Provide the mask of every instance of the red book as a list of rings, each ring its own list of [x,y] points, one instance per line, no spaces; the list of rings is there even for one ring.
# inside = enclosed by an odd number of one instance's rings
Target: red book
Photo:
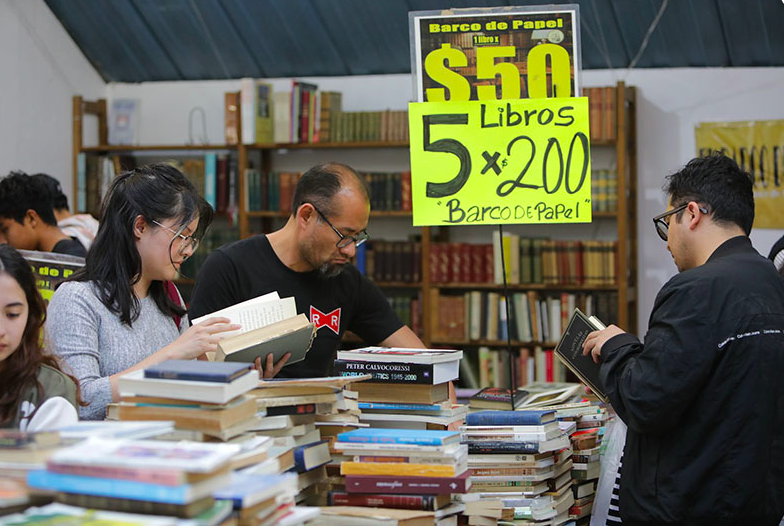
[[[459,270],[460,277],[459,281],[465,283],[473,282],[474,278],[472,270],[474,267],[472,264],[471,245],[467,243],[461,243],[460,246],[460,272]]]
[[[451,496],[447,495],[409,495],[387,494],[353,494],[343,491],[330,491],[328,495],[328,505],[333,506],[352,506],[379,507],[399,509],[418,510],[436,510],[449,503]]]
[[[546,350],[545,353],[546,382],[554,382],[553,359],[553,350]]]
[[[484,246],[480,244],[470,244],[471,264],[470,263],[471,270],[470,279],[471,282],[480,283],[486,282],[485,268],[484,263]]]
[[[428,262],[431,282],[435,283],[439,283],[443,281],[441,276],[439,263],[441,258],[440,253],[442,249],[442,243],[431,243],[430,252],[428,256]]]
[[[411,183],[411,171],[406,171],[401,173],[402,211],[412,211]]]
[[[451,244],[443,243],[441,249],[439,261],[439,269],[441,280],[442,281],[447,283],[453,280],[451,275],[452,266],[451,268],[452,250]]]
[[[463,266],[463,251],[460,243],[449,243],[449,280],[451,282],[463,282],[462,270]]]
[[[484,244],[484,270],[486,278],[484,282],[489,283],[493,283],[494,271],[494,265],[493,244]]]
[[[358,493],[369,494],[382,493],[405,494],[434,494],[467,493],[472,485],[468,470],[457,477],[432,477],[410,476],[386,476],[364,475],[345,475],[345,481],[346,491],[353,494]]]

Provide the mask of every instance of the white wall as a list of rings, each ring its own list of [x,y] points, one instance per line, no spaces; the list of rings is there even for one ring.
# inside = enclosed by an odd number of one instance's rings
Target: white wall
[[[67,195],[71,195],[72,179],[72,119],[72,96],[79,94],[90,100],[104,96],[106,85],[78,48],[43,0],[0,0],[0,176],[17,169],[29,172],[46,172],[60,180]],[[85,137],[95,142],[97,135],[97,120],[87,121]]]
[[[644,333],[656,293],[667,280],[677,272],[665,245],[655,233],[650,218],[666,209],[666,199],[661,189],[664,176],[677,170],[695,155],[694,126],[699,122],[716,121],[784,119],[784,105],[781,101],[781,88],[784,84],[784,68],[767,68],[620,70],[592,70],[583,72],[584,86],[609,85],[621,80],[638,89],[638,165],[639,329]],[[175,143],[188,141],[187,115],[193,106],[200,106],[205,110],[208,140],[214,143],[223,142],[223,91],[239,90],[239,80],[177,83],[109,84],[108,97],[131,97],[141,99],[141,143]],[[342,91],[344,110],[404,109],[412,96],[411,76],[407,75],[390,75],[341,78],[302,78],[320,85],[320,89]],[[329,160],[344,161],[361,170],[393,170],[407,163],[407,151],[346,150],[311,151],[277,154],[275,163],[283,169],[303,169],[317,162]],[[415,231],[402,221],[375,221],[370,225],[374,235],[394,239]],[[754,230],[751,237],[756,248],[765,255],[782,232],[775,230]],[[604,238],[612,235],[613,225],[599,224],[569,229],[565,236],[598,236]],[[453,238],[474,241],[490,233],[487,228],[456,229]],[[289,79],[273,79],[276,90],[288,89]],[[564,231],[547,228],[547,234],[564,238]],[[514,230],[530,232],[531,227],[517,226]]]

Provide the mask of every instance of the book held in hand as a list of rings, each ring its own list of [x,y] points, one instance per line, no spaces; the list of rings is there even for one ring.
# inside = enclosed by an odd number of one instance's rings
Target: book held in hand
[[[577,308],[574,313],[566,328],[560,341],[554,351],[559,358],[581,381],[587,385],[598,398],[604,402],[608,402],[607,396],[599,375],[600,364],[595,363],[590,354],[583,356],[583,344],[590,332],[600,330],[606,327],[595,317],[588,317]]]
[[[512,410],[512,397],[508,388],[486,387],[474,395],[469,398],[469,407],[476,408],[500,410]],[[514,408],[518,408],[524,399],[528,396],[528,392],[518,388],[514,393]]]
[[[261,357],[264,362],[268,354],[273,354],[273,361],[277,362],[287,353],[292,353],[286,364],[291,364],[303,360],[310,348],[315,334],[315,327],[304,314],[300,314],[290,318],[222,340],[218,344],[218,349],[215,356],[215,361],[246,362],[253,362],[256,357]]]

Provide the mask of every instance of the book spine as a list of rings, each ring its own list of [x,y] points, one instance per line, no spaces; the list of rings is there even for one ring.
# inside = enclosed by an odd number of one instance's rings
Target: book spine
[[[205,154],[204,194],[204,198],[215,210],[216,206],[217,166],[217,156],[213,153]]]
[[[339,440],[344,442],[359,443],[403,444],[408,444],[428,446],[435,446],[443,444],[441,438],[435,437],[424,437],[396,436],[393,428],[388,435],[380,436],[373,436],[355,435],[350,432],[340,435]],[[269,408],[268,413],[269,416]]]
[[[380,382],[400,384],[433,384],[433,365],[409,363],[391,363],[358,361],[334,360],[334,375],[347,377],[370,374],[374,377],[364,382]]]
[[[208,382],[230,383],[232,379],[226,374],[189,373],[183,373],[171,371],[149,370],[144,370],[144,378],[168,379],[197,381]]]
[[[81,476],[135,481],[141,483],[146,483],[169,486],[178,486],[184,484],[182,474],[176,471],[155,470],[149,469],[125,467],[115,467],[99,465],[95,466],[64,463],[60,463],[49,461],[46,466],[48,471],[61,474],[68,474],[77,476]]]
[[[536,412],[514,411],[496,411],[494,412],[484,412],[469,414],[466,418],[466,425],[471,426],[498,425],[542,425],[542,413]],[[506,399],[508,403],[508,396]]]
[[[54,473],[41,470],[37,470],[28,473],[28,485],[35,488],[48,489],[57,491],[84,494],[170,503],[186,504],[195,498],[190,495],[190,486],[186,485],[176,486],[175,487],[130,481],[103,478],[87,477]]]
[[[427,477],[405,476],[399,477],[383,476],[347,475],[345,481],[346,491],[352,493],[368,493],[372,494],[392,491],[397,494],[415,494],[419,495],[461,493],[466,493],[471,486],[471,480],[467,475],[455,478],[445,477]]]
[[[267,416],[290,415],[299,415],[312,414],[316,413],[316,405],[311,403],[301,404],[285,406],[273,407],[267,408]]]
[[[344,461],[341,464],[341,475],[378,475],[401,476],[438,477],[451,477],[456,476],[454,464],[450,465],[425,464],[417,463],[364,462]]]
[[[433,495],[408,495],[386,494],[353,494],[343,491],[330,491],[327,498],[328,505],[333,506],[350,506],[381,507],[398,509],[434,511],[435,502]]]
[[[497,453],[534,454],[539,453],[539,442],[535,441],[470,441],[466,441],[469,454],[492,454]]]

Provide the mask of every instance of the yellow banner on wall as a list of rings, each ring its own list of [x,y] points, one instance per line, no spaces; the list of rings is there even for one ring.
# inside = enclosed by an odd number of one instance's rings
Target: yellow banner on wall
[[[754,184],[755,212],[754,228],[784,228],[784,120],[766,121],[700,123],[695,128],[696,144],[698,155],[702,156],[714,151],[720,151],[732,158],[746,171],[752,176]]]
[[[573,98],[521,99],[416,103],[409,104],[410,142],[412,177],[413,221],[414,226],[531,223],[578,223],[591,221],[590,151],[587,97]]]

